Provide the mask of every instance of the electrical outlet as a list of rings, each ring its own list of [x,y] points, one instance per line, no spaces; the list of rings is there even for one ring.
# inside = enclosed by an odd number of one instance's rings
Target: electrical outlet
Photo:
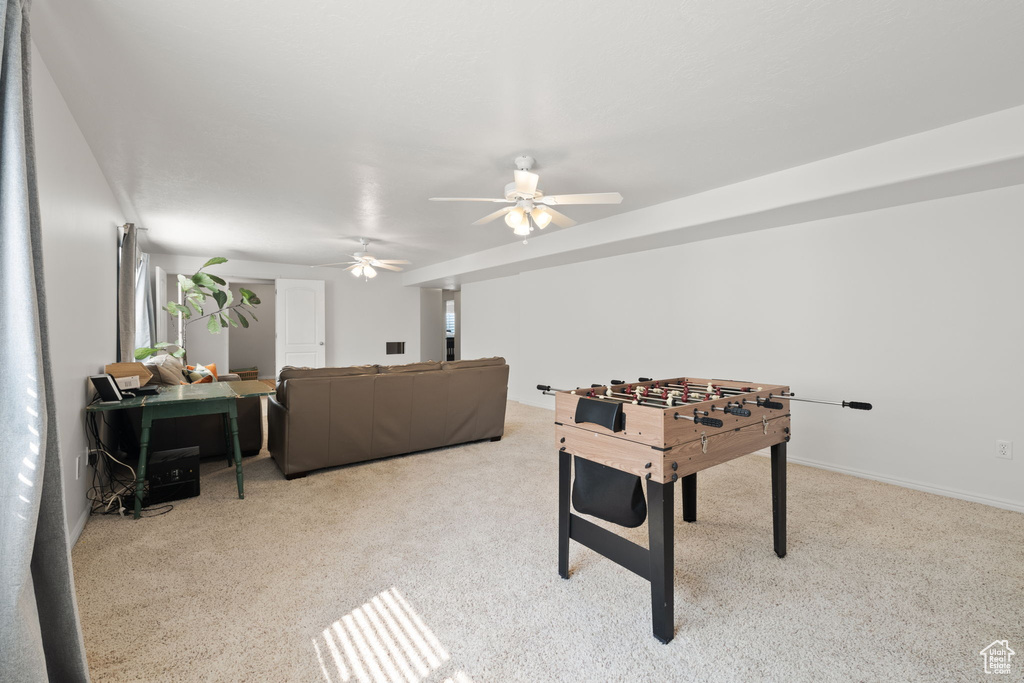
[[[996,442],[996,457],[1003,459],[1012,460],[1012,441],[998,440]]]

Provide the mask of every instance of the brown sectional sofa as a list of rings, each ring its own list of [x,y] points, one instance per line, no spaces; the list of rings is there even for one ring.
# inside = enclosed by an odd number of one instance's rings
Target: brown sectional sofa
[[[509,368],[502,357],[441,363],[429,362],[395,366],[362,366],[339,368],[284,368],[278,379],[277,395],[268,399],[268,444],[270,453],[287,478],[318,469],[484,439],[499,440],[503,433]]]

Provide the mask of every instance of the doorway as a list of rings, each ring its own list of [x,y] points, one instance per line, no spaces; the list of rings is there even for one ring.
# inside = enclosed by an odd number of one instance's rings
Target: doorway
[[[233,277],[228,283],[234,301],[241,301],[240,288],[250,289],[260,300],[260,304],[256,307],[257,322],[249,315],[249,327],[233,327],[227,330],[229,367],[230,372],[242,374],[246,377],[251,377],[254,370],[258,379],[276,379],[275,342],[276,305],[274,281],[270,280],[247,280]]]
[[[445,360],[453,361],[461,359],[460,338],[460,306],[461,292],[444,290],[442,294],[442,300],[445,336]]]

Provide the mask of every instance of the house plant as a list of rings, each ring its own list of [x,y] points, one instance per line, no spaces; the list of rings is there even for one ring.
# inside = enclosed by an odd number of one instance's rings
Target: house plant
[[[181,339],[176,342],[160,342],[151,347],[142,347],[135,349],[134,356],[136,360],[143,360],[163,350],[177,358],[187,359],[186,334],[188,326],[205,319],[207,331],[217,335],[225,327],[239,327],[248,328],[250,324],[249,317],[258,322],[254,310],[262,302],[255,293],[245,288],[238,288],[241,300],[236,302],[224,279],[204,271],[209,267],[228,262],[225,257],[212,257],[190,276],[178,274],[178,284],[183,296],[184,304],[169,301],[162,308],[173,316],[186,321],[182,328]],[[211,298],[217,307],[208,312],[204,309]]]

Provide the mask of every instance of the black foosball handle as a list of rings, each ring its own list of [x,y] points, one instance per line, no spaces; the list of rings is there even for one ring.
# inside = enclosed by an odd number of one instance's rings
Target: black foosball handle
[[[639,377],[637,381],[641,382],[645,382],[652,381],[652,378],[646,377]]]
[[[537,384],[537,389],[541,391],[551,391],[551,389],[550,385],[543,385]]]
[[[783,409],[784,407],[782,403],[771,401],[766,400],[761,403],[761,406],[770,409]]]
[[[848,407],[852,409],[861,410],[872,410],[872,403],[849,401],[851,402],[843,401],[843,407]]]
[[[724,412],[737,416],[744,417],[748,417],[752,414],[749,409],[734,407],[732,408],[726,408]]]
[[[625,384],[626,382],[622,380],[612,379],[611,381],[611,385],[618,385]]]
[[[722,428],[724,424],[722,420],[716,418],[706,417],[698,417],[695,419],[695,423],[710,427]]]

